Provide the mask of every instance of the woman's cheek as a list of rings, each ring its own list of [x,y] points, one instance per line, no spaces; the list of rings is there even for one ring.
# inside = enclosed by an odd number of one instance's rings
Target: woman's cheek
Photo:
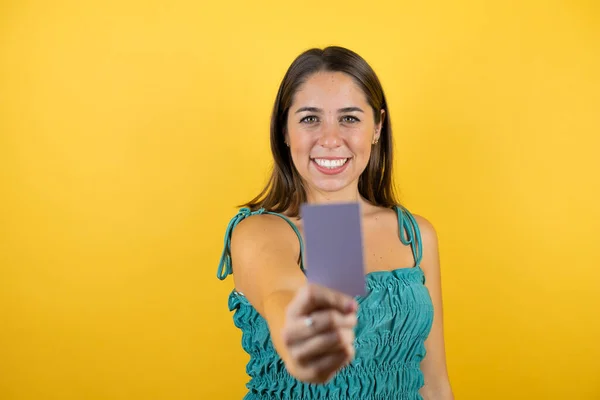
[[[370,138],[365,137],[364,133],[363,135],[357,135],[351,139],[352,148],[353,152],[358,153],[370,152]]]

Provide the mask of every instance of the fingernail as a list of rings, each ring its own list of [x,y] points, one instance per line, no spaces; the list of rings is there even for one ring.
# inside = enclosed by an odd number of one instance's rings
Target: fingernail
[[[355,311],[357,308],[357,304],[355,300],[349,300],[346,306],[347,311],[348,309],[348,312]]]

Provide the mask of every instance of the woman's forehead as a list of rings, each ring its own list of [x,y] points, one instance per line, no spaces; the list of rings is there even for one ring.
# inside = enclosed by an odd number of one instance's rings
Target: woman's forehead
[[[323,108],[344,106],[345,107],[367,103],[365,95],[361,89],[350,75],[340,72],[331,72],[319,72],[310,76],[299,88],[294,97],[292,107],[297,106],[307,106]]]

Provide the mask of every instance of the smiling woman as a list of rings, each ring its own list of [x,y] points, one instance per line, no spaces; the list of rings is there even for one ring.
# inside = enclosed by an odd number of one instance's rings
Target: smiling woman
[[[308,200],[306,196],[311,194],[310,190],[295,190],[313,182],[303,178],[303,173],[308,172],[312,159],[314,168],[320,164],[322,168],[317,172],[324,173],[328,160],[343,158],[354,163],[344,176],[330,176],[327,181],[319,183],[335,186],[334,181],[343,186],[343,180],[356,181],[360,194],[370,202],[389,208],[398,203],[395,197],[392,184],[392,170],[393,148],[390,120],[385,96],[376,74],[363,58],[350,50],[338,47],[329,47],[323,50],[313,48],[301,54],[292,64],[285,75],[277,94],[271,120],[270,140],[274,163],[274,169],[268,184],[260,194],[246,205],[253,210],[263,207],[272,211],[297,216],[300,204]],[[335,190],[329,190],[328,197],[346,196],[346,192],[335,194]],[[316,141],[321,145],[307,152],[306,148]],[[313,178],[320,178],[313,169]],[[338,146],[344,142],[349,146]]]
[[[235,286],[229,300],[235,323],[243,332],[242,346],[250,355],[247,371],[251,378],[245,399],[436,399],[447,400],[453,397],[447,373],[443,332],[441,290],[436,233],[430,223],[422,217],[414,216],[395,200],[392,182],[392,134],[388,109],[381,84],[371,67],[356,53],[340,47],[307,50],[293,62],[283,80],[276,98],[271,123],[271,146],[275,167],[268,185],[233,218],[226,231],[226,243],[217,275],[221,279],[234,272]],[[298,213],[301,203],[360,202],[366,260],[367,295],[354,299],[336,291],[306,283],[303,263],[303,225]]]
[[[328,193],[327,197],[331,198],[333,193],[344,199],[348,196],[344,191],[355,190],[346,181],[358,181],[369,161],[372,149],[378,142],[385,115],[383,107],[378,113],[370,106],[362,89],[357,86],[353,77],[343,72],[331,71],[322,71],[312,74],[295,94],[292,108],[288,114],[286,140],[291,150],[292,160],[301,176],[311,176],[304,180],[312,186],[309,193],[317,192]],[[315,108],[314,104],[321,105]]]

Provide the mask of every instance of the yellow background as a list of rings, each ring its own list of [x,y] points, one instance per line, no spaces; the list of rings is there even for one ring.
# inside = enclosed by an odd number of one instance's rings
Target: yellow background
[[[441,244],[449,372],[457,399],[600,399],[600,210],[600,10],[596,1],[305,1],[301,2],[103,1],[2,1],[0,5],[0,399],[240,399],[244,393],[246,358],[226,304],[233,281],[219,282],[215,275],[226,225],[238,204],[256,193],[265,181],[270,163],[268,136],[269,113],[281,78],[293,58],[308,47],[336,44],[352,48],[367,59],[379,75],[388,96],[397,149],[397,183],[407,207],[429,218],[438,229]]]

